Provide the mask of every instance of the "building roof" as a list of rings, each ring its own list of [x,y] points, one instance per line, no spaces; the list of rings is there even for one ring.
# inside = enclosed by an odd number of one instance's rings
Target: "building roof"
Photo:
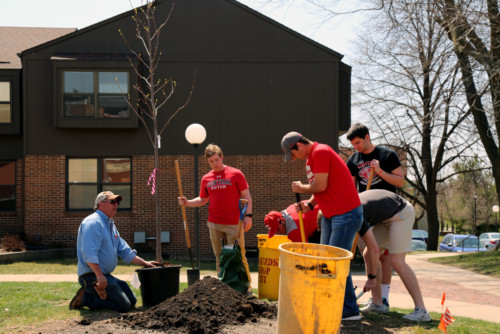
[[[77,28],[49,28],[27,27],[0,27],[0,69],[21,69],[21,61],[17,54],[25,50],[75,31]]]

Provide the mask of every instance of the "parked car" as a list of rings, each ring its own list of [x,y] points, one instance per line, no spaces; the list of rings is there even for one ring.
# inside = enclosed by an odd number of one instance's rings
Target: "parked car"
[[[420,240],[412,239],[412,251],[426,251],[427,245],[424,241]]]
[[[482,247],[486,248],[488,250],[493,250],[497,245],[500,241],[500,233],[498,232],[490,232],[486,233],[482,233],[479,237],[479,241]]]
[[[481,251],[486,251],[486,248],[482,247],[479,243],[479,238],[473,235],[453,234],[447,234],[439,245],[439,251],[464,252],[473,252],[478,250]]]
[[[412,230],[412,239],[415,240],[421,240],[425,242],[427,245],[428,239],[428,232],[424,230]]]

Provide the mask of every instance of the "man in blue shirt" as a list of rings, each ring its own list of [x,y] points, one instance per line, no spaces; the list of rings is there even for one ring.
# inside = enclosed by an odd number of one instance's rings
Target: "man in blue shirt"
[[[86,305],[90,310],[99,309],[109,309],[121,312],[126,312],[135,305],[137,300],[127,283],[111,275],[117,265],[119,256],[126,263],[133,263],[145,267],[154,267],[160,265],[157,261],[146,261],[138,256],[120,236],[112,218],[116,215],[119,203],[122,199],[122,195],[116,195],[109,191],[99,193],[95,200],[94,213],[86,217],[82,222],[79,228],[77,240],[78,274],[81,287],[71,301],[69,307],[70,309],[79,309]]]

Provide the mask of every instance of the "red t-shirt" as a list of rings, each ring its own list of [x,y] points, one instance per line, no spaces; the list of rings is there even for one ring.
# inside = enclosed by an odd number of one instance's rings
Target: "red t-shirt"
[[[201,181],[200,194],[200,198],[209,198],[209,205],[208,210],[209,212],[208,221],[213,223],[225,225],[237,225],[240,217],[239,204],[239,200],[241,196],[241,191],[248,189],[248,184],[242,172],[236,168],[225,166],[223,170],[219,172],[211,171],[202,177]]]
[[[346,164],[342,159],[330,146],[314,142],[306,162],[307,179],[311,185],[314,181],[314,174],[319,173],[328,173],[327,187],[323,192],[315,193],[314,198],[322,211],[323,215],[327,218],[337,215],[343,214],[357,207],[361,204],[356,188],[349,170]]]
[[[295,209],[295,204],[291,204],[286,210],[286,213],[290,215],[294,222],[294,225],[290,224],[286,221],[286,229],[288,238],[293,242],[302,242],[301,234],[300,229],[300,225],[299,216]],[[317,215],[320,207],[316,204],[315,209],[302,214],[303,220],[305,238],[306,238],[305,242],[307,242],[308,238],[316,231],[317,227]]]

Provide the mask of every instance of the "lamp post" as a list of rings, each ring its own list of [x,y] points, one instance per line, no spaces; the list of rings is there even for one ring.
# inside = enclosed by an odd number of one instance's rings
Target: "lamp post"
[[[185,135],[187,141],[194,146],[194,197],[198,197],[198,145],[202,143],[206,137],[206,130],[202,125],[197,123],[193,123],[186,128]],[[199,221],[199,209],[197,206],[195,209],[195,222],[196,244],[196,252],[197,266],[199,270],[201,270],[200,263],[200,244]]]
[[[495,231],[498,232],[498,214],[500,210],[500,207],[498,205],[494,205],[492,208],[492,210],[495,214]]]
[[[474,222],[473,234],[475,235],[477,234],[476,227],[476,217],[477,199],[477,193],[475,192],[473,196],[474,196],[474,219],[473,224]],[[479,241],[478,239],[477,247],[477,251],[479,251]]]

